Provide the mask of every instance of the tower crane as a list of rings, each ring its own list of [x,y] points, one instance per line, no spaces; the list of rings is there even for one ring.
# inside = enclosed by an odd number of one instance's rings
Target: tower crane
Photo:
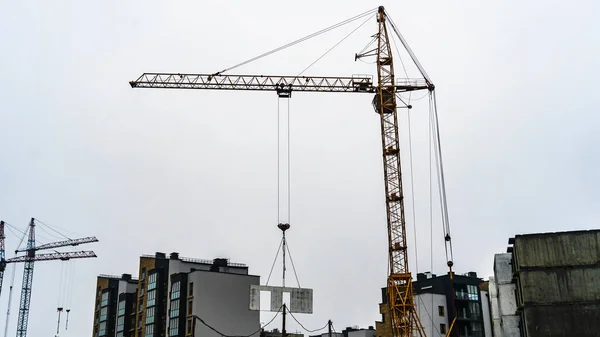
[[[42,250],[70,246],[77,246],[81,244],[96,242],[99,241],[94,237],[89,237],[77,239],[70,239],[36,246],[35,231],[35,219],[31,218],[28,228],[28,239],[26,249],[17,249],[14,253],[24,252],[27,254],[7,259],[4,258],[4,247],[5,243],[4,234],[5,221],[0,222],[0,246],[3,250],[0,253],[0,282],[5,268],[8,263],[25,263],[23,276],[17,328],[16,337],[26,337],[32,288],[34,265],[34,261],[43,261],[60,260],[64,261],[72,259],[91,258],[97,257],[93,251],[63,252],[46,253],[38,254],[36,252]]]
[[[435,87],[392,21],[382,5],[377,10],[377,32],[375,36],[375,47],[363,53],[355,55],[355,59],[375,57],[377,69],[377,83],[369,76],[348,76],[344,77],[235,75],[222,74],[235,67],[211,74],[155,73],[145,73],[129,83],[132,88],[190,89],[275,91],[280,98],[290,98],[293,91],[305,92],[354,93],[374,94],[372,104],[380,120],[382,155],[384,172],[385,198],[387,217],[389,272],[387,279],[387,295],[390,312],[392,336],[397,337],[425,336],[425,332],[416,312],[412,287],[412,276],[409,270],[402,179],[397,109],[397,93],[421,90],[428,90],[435,99],[434,91]],[[396,79],[394,72],[394,63],[390,38],[390,27],[397,34],[422,76],[422,79]],[[447,234],[445,238],[447,246],[451,237]],[[452,266],[451,259],[448,259],[448,267]],[[403,107],[412,108],[408,105]]]

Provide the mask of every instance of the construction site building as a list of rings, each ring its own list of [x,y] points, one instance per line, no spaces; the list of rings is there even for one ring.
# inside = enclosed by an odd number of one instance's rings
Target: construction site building
[[[514,336],[512,317],[515,305],[515,313],[519,318],[520,336],[528,337],[555,336],[571,336],[586,337],[597,336],[600,329],[600,321],[597,316],[600,311],[600,249],[600,230],[591,230],[518,235],[509,240],[510,272],[505,272],[508,257],[504,254],[497,255],[495,259],[495,270],[504,269],[494,277],[498,291],[498,300],[492,309],[496,318],[500,317],[502,334],[507,327],[511,329],[501,336]],[[514,286],[514,306],[510,295],[511,287],[507,286],[508,273],[512,274],[511,282]],[[504,315],[507,319],[502,321]]]
[[[174,337],[195,336],[222,337],[214,329],[225,335],[245,335],[258,331],[260,327],[259,311],[249,311],[249,285],[259,285],[259,276],[249,275],[247,266],[230,262],[226,259],[205,260],[180,257],[178,253],[171,253],[169,257],[160,252],[153,255],[140,256],[139,275],[137,280],[102,275],[98,277],[97,301],[101,304],[96,308],[93,337],[113,336],[120,337]]]

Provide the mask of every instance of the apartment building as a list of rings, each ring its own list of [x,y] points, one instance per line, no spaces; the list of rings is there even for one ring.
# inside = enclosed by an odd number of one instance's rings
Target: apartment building
[[[98,276],[98,286],[97,301],[100,305],[96,307],[94,326],[94,337],[114,336],[119,337],[174,337],[193,336],[222,337],[210,327],[226,335],[247,335],[260,330],[259,312],[249,310],[249,293],[250,285],[259,285],[259,276],[249,275],[247,266],[230,262],[226,259],[205,260],[181,257],[176,253],[171,253],[168,257],[160,252],[153,255],[144,255],[140,257],[138,279],[130,281],[130,287],[110,287],[110,280],[114,284],[123,278]]]

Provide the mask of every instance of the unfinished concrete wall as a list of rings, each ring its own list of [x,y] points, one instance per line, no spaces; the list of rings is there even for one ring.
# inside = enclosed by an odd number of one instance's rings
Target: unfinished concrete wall
[[[599,334],[600,322],[598,318],[600,314],[600,303],[574,306],[551,306],[525,307],[523,313],[524,317],[526,336],[533,337],[597,337]]]
[[[495,277],[489,277],[489,285],[490,305],[492,324],[492,337],[502,337],[501,322],[501,318],[499,310],[498,293],[496,284]]]
[[[575,302],[600,300],[600,268],[584,268],[572,269],[560,268],[560,269],[521,271],[519,277],[521,294],[523,303],[548,304],[558,302]]]
[[[520,331],[519,326],[520,318],[517,312],[517,303],[515,294],[516,290],[516,286],[513,282],[512,261],[512,254],[506,253],[504,254],[496,254],[494,257],[494,277],[492,286],[492,280],[490,277],[490,293],[492,297],[492,311],[494,330],[494,335],[500,337],[520,337]]]
[[[516,270],[527,268],[563,266],[574,266],[591,265],[600,263],[600,230],[592,231],[580,231],[523,235],[515,236],[514,250],[516,265]]]
[[[522,328],[526,336],[537,337],[575,336],[580,337],[599,336],[600,326],[600,230],[547,233],[516,236],[514,240],[513,261],[517,287],[517,296]]]

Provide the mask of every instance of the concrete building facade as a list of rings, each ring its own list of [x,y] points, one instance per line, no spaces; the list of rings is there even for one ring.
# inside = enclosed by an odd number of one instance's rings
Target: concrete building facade
[[[496,254],[494,258],[494,276],[489,278],[490,304],[492,317],[493,333],[494,337],[521,337],[520,327],[520,318],[517,313],[516,291],[516,287],[513,282],[512,265],[512,253],[505,253],[503,254]]]
[[[584,337],[599,336],[600,329],[600,230],[580,231],[518,235],[508,241],[514,246],[508,249],[512,254],[511,264],[516,293],[517,312],[520,317],[520,327],[522,336],[532,337],[551,336],[573,336]]]
[[[139,278],[128,285],[119,286],[113,279],[111,288],[110,280],[103,276],[98,276],[98,287],[102,290],[97,297],[101,306],[98,311],[98,321],[95,317],[94,337],[126,337],[174,337],[195,336],[222,337],[209,326],[226,335],[247,335],[260,330],[259,312],[249,310],[249,293],[250,285],[259,285],[259,276],[248,275],[248,266],[231,263],[226,259],[203,260],[179,257],[179,253],[171,253],[168,258],[163,252],[140,257]],[[102,310],[104,288],[111,289],[110,298],[119,299],[107,304],[107,310]],[[121,310],[121,298],[125,310]]]

